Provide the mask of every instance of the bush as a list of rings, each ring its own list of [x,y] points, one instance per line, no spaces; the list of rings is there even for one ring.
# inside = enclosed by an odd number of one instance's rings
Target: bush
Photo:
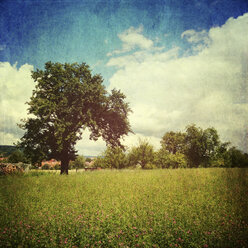
[[[20,162],[27,163],[29,162],[27,158],[25,156],[23,152],[19,150],[14,151],[9,157],[8,160],[9,163],[18,163]]]
[[[21,174],[25,171],[24,170],[16,165],[15,165],[8,163],[1,163],[0,166],[0,175],[6,175]]]
[[[60,164],[55,164],[54,169],[56,170],[60,170]]]
[[[30,169],[31,168],[31,164],[20,162],[15,165],[25,171],[26,170]]]
[[[34,164],[32,164],[30,168],[31,169],[38,169],[39,167],[38,163]]]
[[[49,164],[45,164],[42,166],[42,170],[49,170],[50,169],[50,165]]]
[[[187,161],[185,155],[181,153],[177,153],[173,154],[164,149],[160,149],[156,154],[155,159],[155,164],[160,168],[187,168]]]
[[[155,164],[149,163],[147,163],[143,169],[154,169],[158,168]]]

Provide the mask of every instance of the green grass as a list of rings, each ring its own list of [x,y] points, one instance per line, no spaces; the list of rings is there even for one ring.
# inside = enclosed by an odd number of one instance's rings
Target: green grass
[[[0,247],[248,247],[248,169],[218,169],[214,168],[209,169],[150,170],[152,171],[133,170],[113,171],[108,170],[76,173],[66,176],[50,173],[32,173],[22,176],[0,177]]]

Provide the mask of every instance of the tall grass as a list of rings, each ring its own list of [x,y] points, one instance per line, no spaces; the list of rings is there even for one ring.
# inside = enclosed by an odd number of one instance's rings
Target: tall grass
[[[135,170],[86,172],[64,176],[49,173],[33,174],[29,176],[0,177],[0,247],[248,247],[248,169],[219,169],[213,168],[209,169],[150,170],[152,171]]]

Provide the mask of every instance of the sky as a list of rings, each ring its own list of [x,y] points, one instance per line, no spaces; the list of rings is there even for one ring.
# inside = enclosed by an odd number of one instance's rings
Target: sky
[[[212,127],[216,128],[222,141],[228,141],[243,151],[248,152],[248,0],[242,0],[90,0],[84,1],[70,0],[22,0],[0,0],[0,145],[11,145],[19,140],[23,132],[17,125],[22,118],[27,118],[27,105],[35,85],[31,78],[31,70],[42,69],[47,61],[64,63],[85,62],[90,66],[93,74],[101,74],[108,92],[114,88],[119,89],[125,94],[133,112],[129,117],[133,133],[125,137],[123,144],[129,147],[137,145],[139,139],[146,139],[159,150],[161,137],[168,131],[185,131],[185,127],[193,123],[203,128]],[[99,155],[107,147],[101,138],[96,142],[89,140],[89,132],[86,130],[82,140],[75,145],[81,155]]]

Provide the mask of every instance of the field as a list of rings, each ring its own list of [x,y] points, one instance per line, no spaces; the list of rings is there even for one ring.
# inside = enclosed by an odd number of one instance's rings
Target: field
[[[229,169],[211,168],[206,169],[151,170],[131,170],[115,171],[108,170],[76,173],[66,176],[50,173],[34,172],[21,176],[0,177],[0,247],[248,247],[248,169]]]

